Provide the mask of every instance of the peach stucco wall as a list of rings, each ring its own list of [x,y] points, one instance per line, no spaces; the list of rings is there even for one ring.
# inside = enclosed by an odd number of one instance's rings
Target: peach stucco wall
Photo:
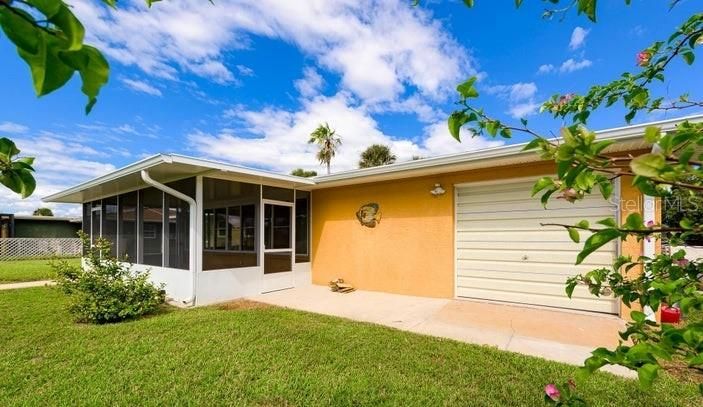
[[[341,278],[360,289],[420,296],[454,298],[454,194],[453,185],[471,182],[535,176],[553,172],[552,163],[536,163],[527,165],[504,167],[385,182],[371,183],[317,190],[313,191],[312,218],[312,283],[323,285],[336,278]],[[354,215],[360,206],[372,202],[380,204],[381,222],[375,229],[361,226]],[[630,180],[622,180],[621,189],[622,198],[641,203],[640,194],[630,184]],[[622,253],[638,256],[643,248],[640,242],[623,242]],[[448,191],[444,196],[434,197],[428,191],[438,182]],[[636,202],[632,207],[622,207],[621,214],[623,218],[632,210],[641,209]]]
[[[412,295],[449,298],[454,296],[454,184],[547,174],[553,170],[551,164],[540,163],[530,165],[496,168],[402,180],[364,184],[313,191],[312,218],[312,239],[313,249],[312,266],[313,284],[325,284],[334,278],[341,278],[361,289]],[[372,202],[380,204],[381,222],[375,229],[361,226],[354,215],[360,206]],[[448,191],[443,196],[433,197],[429,192],[437,182]]]

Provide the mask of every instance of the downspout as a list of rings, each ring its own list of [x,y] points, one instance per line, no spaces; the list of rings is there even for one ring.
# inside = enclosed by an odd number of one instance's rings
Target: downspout
[[[196,232],[197,212],[196,201],[191,197],[156,181],[151,178],[147,170],[141,170],[141,177],[144,182],[170,195],[187,202],[190,208],[189,213],[189,267],[192,275],[191,284],[191,296],[183,301],[185,303],[189,305],[195,305],[197,281],[196,258]]]

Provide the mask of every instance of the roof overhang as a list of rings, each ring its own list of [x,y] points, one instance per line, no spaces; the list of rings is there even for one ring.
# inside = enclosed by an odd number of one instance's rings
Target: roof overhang
[[[522,143],[498,147],[446,155],[370,168],[347,171],[313,177],[316,184],[313,189],[327,188],[348,185],[434,175],[452,172],[458,172],[477,169],[530,163],[542,160],[535,151],[523,151],[527,143]],[[646,123],[604,130],[595,132],[600,140],[612,140],[616,142],[604,152],[613,153],[650,149],[652,145],[644,141],[643,134],[647,126],[658,126],[664,131],[670,131],[675,129],[676,125],[687,120],[693,122],[703,122],[703,115],[692,116]]]
[[[149,186],[142,180],[141,171],[146,169],[152,178],[161,183],[165,183],[193,176],[201,175],[238,181],[306,190],[318,189],[415,177],[428,176],[446,173],[537,162],[541,160],[536,151],[524,151],[525,143],[428,158],[371,168],[340,172],[311,178],[305,178],[208,160],[173,154],[159,154],[142,160],[105,175],[44,198],[46,202],[80,203],[128,192]],[[643,138],[645,127],[658,126],[664,131],[672,131],[680,123],[685,121],[698,122],[703,121],[703,114],[692,116],[658,121],[610,129],[596,132],[600,140],[612,140],[616,142],[605,152],[614,153],[647,149],[652,147]]]
[[[280,174],[272,172],[174,154],[158,154],[132,164],[105,175],[80,184],[55,194],[42,198],[45,202],[80,203],[128,192],[150,186],[142,180],[141,171],[146,169],[152,178],[159,182],[164,183],[199,175],[212,175],[217,177],[245,182],[293,188],[307,189],[314,185],[314,181],[305,178]]]

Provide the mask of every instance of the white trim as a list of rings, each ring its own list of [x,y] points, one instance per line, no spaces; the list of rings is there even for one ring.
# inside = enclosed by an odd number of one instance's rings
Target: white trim
[[[337,181],[349,180],[357,178],[364,178],[376,175],[382,175],[413,170],[426,169],[432,167],[445,166],[455,164],[464,164],[472,161],[487,160],[522,155],[527,156],[532,155],[539,159],[535,151],[522,151],[528,143],[521,143],[504,146],[489,148],[422,159],[363,169],[358,169],[317,176],[312,178],[319,186]],[[595,132],[601,140],[611,140],[619,142],[633,141],[643,139],[643,132],[647,126],[661,126],[663,131],[670,131],[678,124],[687,120],[695,122],[703,121],[703,114],[689,116],[608,129]]]
[[[457,295],[458,275],[458,230],[457,226],[458,212],[458,197],[459,189],[469,187],[498,185],[505,183],[513,183],[526,182],[532,180],[536,180],[544,176],[555,177],[555,174],[550,174],[545,174],[520,177],[495,179],[483,181],[477,181],[452,184],[453,190],[453,226],[454,230],[453,237],[453,274],[454,285],[453,288],[453,299],[460,300],[478,301],[507,304],[514,304],[517,306],[526,306],[543,307],[547,309],[570,309],[579,312],[583,312],[591,315],[596,314],[610,315],[616,317],[620,317],[621,307],[621,301],[617,301],[617,312],[603,313],[596,311],[583,310],[542,305],[530,304],[520,302],[489,300],[475,298],[461,297]],[[606,200],[607,203],[615,208],[613,216],[619,223],[620,215],[620,204],[621,198],[620,183],[620,179],[616,179],[614,182],[613,196],[617,197],[616,204],[610,200]],[[615,252],[616,257],[620,255],[620,244],[619,240],[616,245]]]
[[[246,182],[264,184],[271,182],[281,182],[293,184],[288,188],[308,187],[312,189],[336,186],[341,182],[352,183],[372,182],[382,176],[393,178],[414,175],[408,172],[422,170],[440,173],[456,171],[460,166],[480,161],[516,158],[523,157],[531,161],[539,161],[540,157],[534,151],[524,152],[525,143],[491,148],[452,154],[364,169],[352,170],[309,178],[298,177],[203,159],[184,156],[176,154],[159,154],[134,163],[110,173],[43,198],[44,202],[80,202],[76,197],[66,198],[81,192],[161,164],[179,164],[208,170],[219,171],[255,178],[256,182],[250,180]],[[703,121],[703,114],[596,131],[601,140],[612,140],[620,143],[639,142],[643,148],[647,144],[643,139],[643,130],[649,126],[661,126],[663,131],[670,131],[678,124],[685,121],[699,122]],[[186,173],[183,177],[199,175],[201,173]]]
[[[263,191],[261,202],[261,227],[262,231],[261,236],[262,258],[263,262],[261,265],[262,293],[295,287],[295,191],[293,188],[293,202],[282,201],[267,199],[263,199]],[[271,205],[288,207],[290,211],[289,224],[290,229],[289,248],[277,249],[266,249],[264,245],[265,205]],[[265,257],[266,253],[285,253],[290,251],[290,270],[274,273],[265,274]],[[273,214],[272,212],[271,227],[273,231]]]
[[[161,164],[180,164],[193,167],[200,167],[209,170],[214,170],[257,178],[259,183],[265,184],[267,180],[292,183],[291,189],[298,185],[307,186],[316,185],[312,179],[283,174],[203,159],[174,154],[157,154],[124,167],[103,176],[95,178],[62,191],[42,198],[43,202],[59,202],[67,196],[110,182],[129,175],[138,174],[143,170],[147,170]],[[188,173],[179,178],[185,178],[200,175],[195,173]]]
[[[196,222],[195,226],[196,248],[195,252],[196,256],[196,265],[195,269],[196,273],[201,273],[203,270],[203,217],[204,210],[203,205],[203,176],[196,176],[195,178],[196,186],[195,197],[196,203]]]
[[[162,212],[165,213],[165,198],[164,194],[166,193],[184,201],[189,204],[189,268],[192,276],[191,283],[191,297],[183,301],[195,305],[196,301],[197,285],[197,270],[196,255],[194,252],[196,246],[197,218],[197,204],[195,199],[170,187],[159,183],[151,178],[147,170],[141,170],[141,178],[146,183],[161,191],[162,195]],[[166,236],[163,232],[164,227],[162,227],[162,266],[164,263],[164,241]],[[163,218],[166,216],[162,213],[162,223],[165,223]]]

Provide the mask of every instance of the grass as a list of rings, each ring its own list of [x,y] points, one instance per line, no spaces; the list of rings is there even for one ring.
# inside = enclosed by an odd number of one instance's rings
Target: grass
[[[50,260],[45,259],[39,260],[24,260],[0,261],[0,284],[4,283],[19,282],[34,281],[50,279],[52,275],[52,271],[49,265]],[[77,258],[72,258],[65,261],[77,264],[81,261]]]
[[[575,367],[489,348],[414,334],[375,325],[273,307],[244,304],[183,310],[169,309],[158,315],[135,321],[101,326],[76,324],[65,311],[65,299],[54,287],[0,291],[0,405],[213,405],[409,405],[542,406],[542,389],[546,383],[564,381],[575,374]],[[604,374],[597,374],[579,383],[579,389],[593,405],[700,406],[701,399],[693,385],[678,383],[665,375],[650,392],[642,392],[635,381]]]

